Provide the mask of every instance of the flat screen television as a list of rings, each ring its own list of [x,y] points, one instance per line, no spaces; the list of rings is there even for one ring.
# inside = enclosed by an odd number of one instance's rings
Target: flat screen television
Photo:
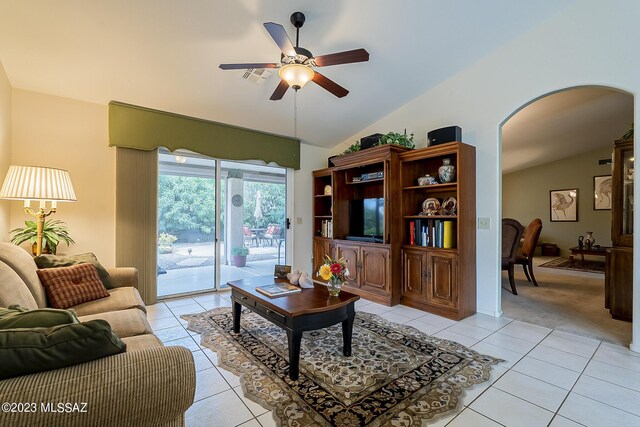
[[[368,198],[366,199],[350,201],[349,226],[349,234],[345,239],[350,240],[378,242],[383,242],[384,228],[384,198]]]

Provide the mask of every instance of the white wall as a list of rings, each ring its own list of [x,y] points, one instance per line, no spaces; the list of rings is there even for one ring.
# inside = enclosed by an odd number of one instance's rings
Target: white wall
[[[11,86],[1,62],[0,63],[0,186],[1,186],[11,160]],[[9,222],[10,214],[10,201],[0,200],[0,241],[8,241],[10,228]]]
[[[477,230],[478,312],[501,316],[500,291],[499,225],[501,216],[501,152],[500,129],[502,123],[517,110],[530,101],[556,90],[582,85],[601,85],[621,89],[636,95],[640,89],[640,57],[638,53],[640,2],[629,0],[602,1],[584,0],[576,3],[457,75],[452,77],[345,141],[345,146],[358,137],[376,132],[407,129],[416,133],[418,141],[424,146],[426,131],[444,126],[458,124],[463,128],[463,141],[477,147],[477,216],[491,218],[491,230]],[[634,307],[636,313],[640,313],[640,255],[635,252]],[[640,316],[634,316],[634,350],[640,348]],[[635,122],[639,122],[638,98],[635,97]],[[636,234],[635,244],[640,244],[640,234]],[[636,212],[636,222],[640,220],[640,213]],[[640,190],[636,189],[636,197],[640,197]]]
[[[68,170],[77,196],[77,203],[59,203],[57,212],[46,219],[61,219],[69,225],[70,233],[76,244],[69,247],[61,243],[57,252],[74,254],[92,251],[105,266],[115,266],[114,237],[115,233],[115,149],[108,147],[108,110],[106,106],[21,90],[14,89],[12,93],[12,141],[11,164],[54,167]],[[22,211],[22,203],[11,202],[10,228],[24,226],[24,220],[33,218]]]

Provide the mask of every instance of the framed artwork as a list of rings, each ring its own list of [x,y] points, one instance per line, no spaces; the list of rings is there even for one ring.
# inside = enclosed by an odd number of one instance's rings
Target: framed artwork
[[[277,278],[282,278],[286,279],[287,278],[287,274],[291,272],[291,266],[287,265],[275,265],[274,270],[274,277]]]
[[[612,179],[612,175],[604,175],[602,176],[593,176],[593,183],[594,193],[593,208],[595,210],[611,210]]]
[[[550,222],[578,222],[578,189],[562,189],[560,190],[550,190]]]

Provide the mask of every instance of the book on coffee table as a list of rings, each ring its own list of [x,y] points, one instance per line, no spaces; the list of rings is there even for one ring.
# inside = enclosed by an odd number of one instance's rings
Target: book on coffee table
[[[256,287],[256,291],[261,293],[270,297],[277,297],[295,293],[301,292],[301,288],[295,286],[288,283],[277,283],[273,284],[261,286]]]

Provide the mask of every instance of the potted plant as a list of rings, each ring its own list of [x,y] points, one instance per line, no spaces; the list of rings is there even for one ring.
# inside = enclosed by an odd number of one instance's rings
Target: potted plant
[[[52,254],[56,254],[58,244],[63,241],[68,245],[76,242],[69,236],[69,230],[65,222],[58,220],[46,220],[43,227],[42,253]],[[11,231],[11,243],[19,245],[27,241],[32,244],[32,252],[36,256],[37,222],[28,220],[25,223],[25,227],[17,228]]]
[[[382,136],[379,141],[377,145],[393,144],[397,145],[411,149],[415,149],[414,140],[413,142],[414,134],[407,135],[405,130],[404,134],[394,132],[390,132]]]
[[[234,261],[234,265],[237,267],[244,267],[246,264],[246,260],[247,256],[249,253],[249,249],[245,247],[234,247],[231,252],[232,252],[233,257]]]
[[[161,233],[158,239],[158,252],[161,254],[171,253],[173,250],[172,244],[177,240],[176,236],[166,233]]]

